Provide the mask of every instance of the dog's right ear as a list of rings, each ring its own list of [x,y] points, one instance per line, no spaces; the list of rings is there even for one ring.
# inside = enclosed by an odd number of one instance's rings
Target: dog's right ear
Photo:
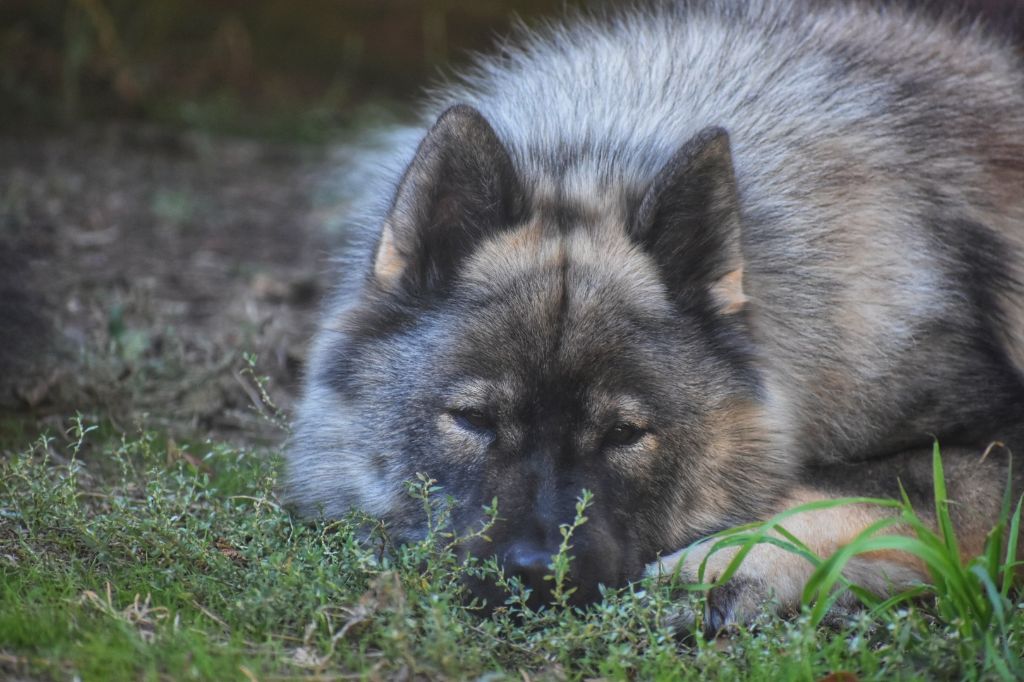
[[[450,282],[458,264],[484,237],[517,223],[523,202],[521,187],[508,152],[486,119],[473,107],[458,104],[444,112],[420,144],[413,160],[403,175],[376,248],[372,276],[385,289],[405,288],[419,293],[441,290]]]

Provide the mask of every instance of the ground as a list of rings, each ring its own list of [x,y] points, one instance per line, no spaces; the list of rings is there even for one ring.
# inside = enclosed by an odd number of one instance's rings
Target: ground
[[[812,608],[790,620],[773,619],[714,638],[694,633],[681,615],[702,608],[702,600],[650,581],[622,590],[585,612],[560,606],[534,613],[514,597],[491,618],[482,618],[463,599],[462,576],[495,567],[460,562],[452,551],[460,540],[438,533],[416,547],[394,547],[373,518],[304,524],[292,518],[277,499],[281,452],[319,302],[330,283],[331,253],[343,236],[331,229],[345,208],[332,184],[336,157],[327,145],[273,143],[132,124],[104,124],[24,137],[0,137],[0,553],[0,677],[7,679],[477,679],[481,680],[590,679],[1013,679],[1023,672],[1024,605],[1009,585],[1013,559],[947,563],[937,575],[934,598],[919,598],[827,621]],[[420,480],[409,491],[435,510],[444,508],[443,492]],[[939,563],[944,561],[942,538],[928,537]]]
[[[240,376],[244,353],[254,353],[274,400],[287,413],[294,397],[318,298],[324,289],[331,241],[322,214],[333,207],[316,204],[323,191],[324,151],[318,147],[267,143],[127,125],[105,125],[63,134],[0,139],[0,220],[5,238],[1,258],[8,272],[0,277],[6,326],[2,333],[0,403],[11,421],[48,423],[76,410],[101,415],[125,428],[145,414],[147,423],[181,435],[199,432],[247,440],[279,437],[253,409],[258,396]]]

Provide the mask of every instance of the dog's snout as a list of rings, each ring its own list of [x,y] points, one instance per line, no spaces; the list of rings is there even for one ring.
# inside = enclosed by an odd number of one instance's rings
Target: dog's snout
[[[554,551],[547,551],[538,545],[528,542],[516,542],[509,547],[504,554],[502,563],[507,576],[519,578],[524,586],[538,592],[543,592],[546,585],[544,578],[552,572],[550,567]]]

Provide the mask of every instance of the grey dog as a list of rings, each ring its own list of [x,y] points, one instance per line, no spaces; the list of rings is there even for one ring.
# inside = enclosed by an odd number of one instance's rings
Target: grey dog
[[[355,507],[385,519],[399,540],[423,536],[423,509],[404,492],[403,482],[425,471],[459,503],[453,522],[461,529],[479,526],[484,505],[497,497],[500,521],[468,551],[494,557],[545,600],[548,565],[582,488],[595,494],[588,521],[575,536],[572,577],[581,603],[660,567],[694,581],[706,535],[810,501],[849,495],[896,495],[898,480],[926,514],[933,438],[941,442],[964,553],[978,552],[998,509],[1010,448],[1024,441],[1024,69],[1010,46],[975,26],[873,3],[722,0],[652,4],[529,31],[434,94],[421,127],[398,131],[379,163],[385,177],[367,196],[368,208],[315,342],[288,463],[287,496],[302,515],[336,517]],[[794,609],[811,566],[805,559],[764,544],[749,555],[732,583],[718,590],[714,626],[751,618],[771,594],[778,609]],[[821,556],[828,556],[890,510],[859,505],[799,514],[785,526]],[[850,562],[846,577],[880,594],[925,576],[917,560],[897,552],[879,552]],[[731,554],[710,556],[707,577],[714,578]],[[491,602],[501,597],[492,585],[475,586]],[[1007,446],[979,456],[996,439]]]

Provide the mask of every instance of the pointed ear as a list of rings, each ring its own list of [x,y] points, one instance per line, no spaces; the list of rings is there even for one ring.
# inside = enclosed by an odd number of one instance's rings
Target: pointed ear
[[[636,222],[636,235],[658,262],[670,290],[677,297],[706,295],[722,314],[739,312],[748,302],[743,290],[743,260],[740,245],[739,203],[728,135],[722,128],[709,127],[696,134],[678,151],[659,173],[641,203]]]
[[[520,186],[508,152],[484,117],[471,106],[457,105],[444,112],[420,144],[413,160],[403,175],[381,233],[374,259],[373,275],[384,288],[402,287],[422,291],[440,289],[450,281],[458,264],[484,237],[517,222],[523,201]]]

